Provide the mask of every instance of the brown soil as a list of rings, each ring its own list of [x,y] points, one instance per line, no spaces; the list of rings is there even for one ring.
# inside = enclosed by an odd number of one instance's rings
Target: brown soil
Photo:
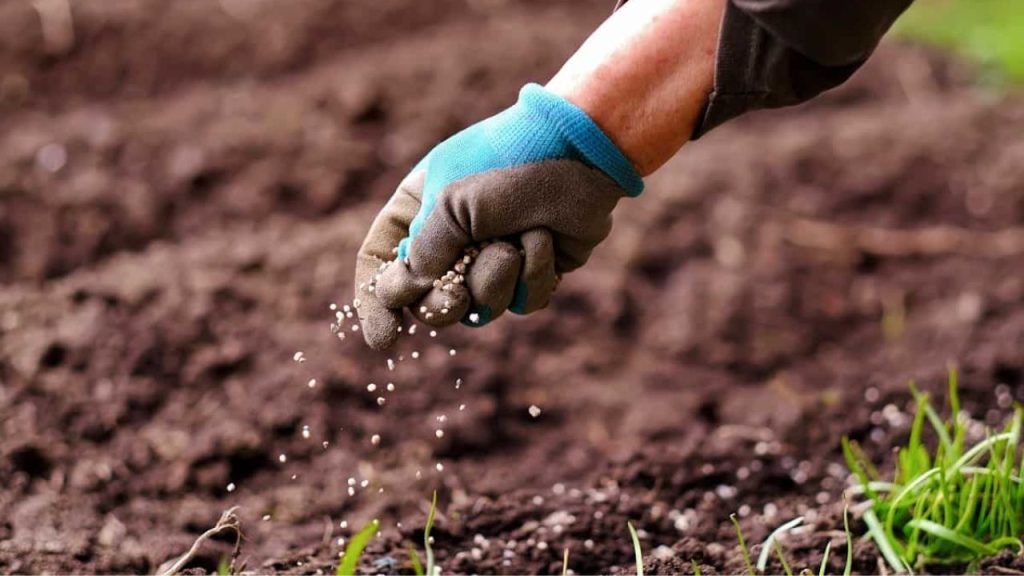
[[[545,78],[610,8],[603,0],[570,3],[379,0],[276,2],[138,1],[72,3],[75,42],[70,48],[45,42],[32,4],[16,0],[0,6],[0,262],[0,568],[0,572],[149,572],[182,552],[228,508],[237,504],[245,537],[239,561],[261,572],[333,572],[342,538],[375,516],[384,528],[364,558],[364,570],[410,572],[407,544],[419,544],[432,489],[440,494],[434,549],[445,572],[558,572],[565,547],[574,573],[633,571],[627,519],[640,527],[649,572],[686,572],[694,559],[709,573],[743,569],[728,515],[737,511],[751,543],[798,514],[807,524],[784,540],[796,567],[815,566],[831,537],[836,571],[843,558],[840,436],[849,433],[882,463],[906,429],[876,422],[883,405],[907,406],[907,380],[939,392],[949,361],[961,365],[966,406],[985,422],[998,423],[997,386],[1024,400],[1024,101],[972,87],[962,68],[917,50],[888,46],[846,87],[804,108],[752,116],[711,133],[652,178],[643,197],[620,207],[614,232],[586,268],[566,279],[549,311],[476,330],[457,328],[432,339],[423,331],[403,343],[397,371],[351,336],[341,343],[329,333],[329,303],[348,300],[355,249],[373,214],[409,166],[443,136],[510,103],[522,82]],[[204,547],[191,566],[210,571],[231,551],[231,537]],[[878,571],[874,548],[857,542],[857,571]],[[365,385],[390,381],[398,386],[382,409]],[[986,567],[1020,567],[1016,558],[1000,557]],[[350,498],[347,478],[370,481]],[[447,416],[444,439],[433,436],[441,413]]]

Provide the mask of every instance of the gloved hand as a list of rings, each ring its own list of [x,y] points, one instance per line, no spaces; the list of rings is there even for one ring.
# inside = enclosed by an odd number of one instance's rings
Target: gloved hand
[[[473,326],[486,324],[507,310],[523,314],[545,307],[561,275],[584,265],[596,245],[610,232],[612,210],[622,196],[639,196],[644,184],[631,163],[582,109],[532,83],[522,89],[516,105],[455,135],[435,147],[403,181],[374,222],[357,256],[355,302],[366,342],[378,351],[390,347],[399,335],[402,308],[408,307],[421,322],[440,327],[460,321]]]

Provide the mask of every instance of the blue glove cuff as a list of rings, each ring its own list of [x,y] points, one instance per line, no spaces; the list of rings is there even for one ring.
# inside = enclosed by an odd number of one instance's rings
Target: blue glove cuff
[[[588,163],[601,170],[611,178],[632,197],[640,195],[644,187],[644,183],[631,162],[583,110],[563,98],[548,91],[539,85],[532,83],[523,87],[520,92],[520,105],[543,117],[549,122],[572,144]]]

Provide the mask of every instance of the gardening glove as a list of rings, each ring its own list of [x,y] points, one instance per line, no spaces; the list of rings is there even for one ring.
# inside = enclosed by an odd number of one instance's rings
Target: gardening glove
[[[402,308],[409,307],[416,318],[430,326],[446,326],[461,320],[472,327],[485,324],[508,310],[522,315],[545,307],[561,275],[582,266],[611,229],[611,212],[621,197],[640,195],[644,184],[629,160],[581,109],[536,84],[524,86],[514,106],[457,134],[438,145],[407,176],[375,220],[357,256],[356,302],[365,340],[374,349],[390,348],[399,335]]]

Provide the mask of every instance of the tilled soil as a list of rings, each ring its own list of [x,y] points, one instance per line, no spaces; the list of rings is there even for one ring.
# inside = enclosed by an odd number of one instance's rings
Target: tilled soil
[[[458,327],[432,338],[424,327],[402,342],[395,371],[351,334],[341,342],[331,334],[329,304],[348,302],[355,250],[373,215],[406,171],[436,140],[509,104],[522,82],[545,79],[610,9],[606,2],[445,1],[240,2],[72,2],[73,41],[68,47],[41,32],[40,13],[25,1],[0,7],[0,311],[0,572],[150,572],[182,552],[229,507],[238,505],[244,539],[237,562],[260,572],[332,572],[344,539],[373,517],[383,524],[362,562],[365,571],[411,572],[407,546],[419,544],[432,490],[440,495],[434,549],[445,572],[513,573],[560,572],[564,548],[574,573],[633,571],[627,519],[640,529],[649,572],[737,572],[743,567],[728,515],[736,512],[751,543],[796,515],[806,522],[783,541],[795,567],[815,566],[832,538],[834,571],[844,559],[841,435],[851,435],[882,466],[906,431],[907,381],[941,393],[948,363],[960,365],[965,406],[980,420],[996,425],[1006,414],[1006,395],[1024,400],[1024,101],[973,86],[963,68],[920,50],[887,45],[849,85],[807,107],[746,117],[694,143],[649,181],[645,195],[620,206],[613,234],[584,269],[566,278],[549,310],[475,330]],[[191,567],[211,571],[233,550],[231,537],[203,546]],[[858,540],[855,568],[862,573],[879,571],[876,551]],[[366,384],[396,384],[382,408]],[[999,557],[987,567],[1015,566],[1013,557]]]

